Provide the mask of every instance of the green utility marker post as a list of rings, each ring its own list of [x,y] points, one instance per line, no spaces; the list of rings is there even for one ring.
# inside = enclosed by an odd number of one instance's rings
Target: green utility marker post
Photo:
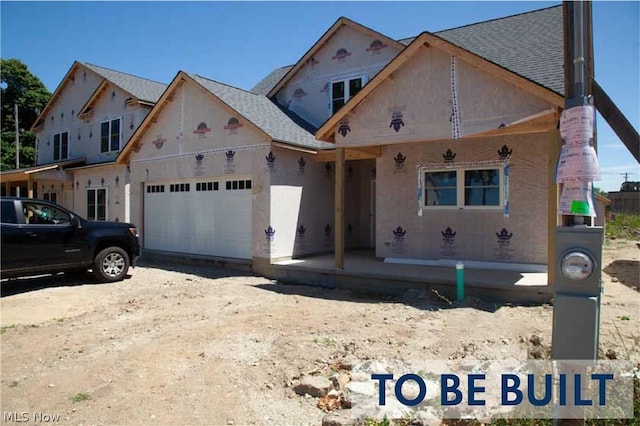
[[[459,262],[456,265],[456,270],[457,292],[457,301],[463,301],[465,296],[464,293],[464,267],[463,263]]]

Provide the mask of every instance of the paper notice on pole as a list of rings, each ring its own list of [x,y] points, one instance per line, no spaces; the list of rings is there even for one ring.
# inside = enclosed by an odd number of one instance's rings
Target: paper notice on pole
[[[594,128],[594,106],[576,106],[563,111],[560,120],[560,133],[567,146],[585,146],[590,144],[593,138]]]
[[[593,146],[588,145],[584,146],[570,146],[564,145],[561,151],[556,174],[556,182],[566,182],[578,180],[585,181],[589,181],[600,180],[601,177],[597,155]]]
[[[556,182],[567,182],[576,180],[591,181],[600,179],[600,173],[597,155],[593,146],[594,120],[594,106],[576,106],[563,111],[560,120],[560,134],[565,143],[562,148],[556,172]]]
[[[559,214],[566,215],[596,216],[596,211],[594,207],[592,192],[592,182],[575,181],[564,184],[562,191],[558,210]]]

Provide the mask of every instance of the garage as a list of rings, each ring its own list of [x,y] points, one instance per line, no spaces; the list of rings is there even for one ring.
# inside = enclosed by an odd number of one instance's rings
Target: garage
[[[143,238],[145,249],[221,257],[245,259],[251,259],[251,180],[247,178],[241,179],[234,177],[234,179],[210,179],[182,181],[172,181],[164,183],[149,183],[145,185]]]

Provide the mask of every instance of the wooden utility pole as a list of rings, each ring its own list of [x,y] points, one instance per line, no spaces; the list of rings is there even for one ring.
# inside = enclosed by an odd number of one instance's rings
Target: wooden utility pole
[[[15,129],[15,135],[16,155],[15,159],[16,163],[16,169],[19,169],[20,167],[19,161],[20,157],[19,151],[20,149],[19,134],[19,127],[18,110],[18,106],[17,102],[14,102],[14,107]]]

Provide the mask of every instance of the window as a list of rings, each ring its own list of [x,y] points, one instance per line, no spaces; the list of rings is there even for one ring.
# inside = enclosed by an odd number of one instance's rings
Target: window
[[[453,171],[447,171],[429,172],[425,173],[425,206],[457,206],[457,173],[454,169]]]
[[[25,220],[27,224],[46,225],[66,224],[70,223],[70,216],[65,212],[51,206],[32,202],[23,202],[22,206],[25,216]]]
[[[165,186],[163,185],[149,185],[148,184],[146,193],[161,193],[165,192]]]
[[[465,206],[500,206],[500,173],[499,169],[483,169],[479,170],[465,170],[465,185],[464,192]]]
[[[45,192],[43,195],[43,199],[49,201],[54,202],[52,203],[57,203],[57,192]]]
[[[119,151],[120,147],[120,125],[121,121],[120,118],[107,121],[101,123],[100,139],[101,143],[101,153],[104,153],[114,151]]]
[[[218,191],[219,189],[219,182],[200,182],[196,183],[196,191]]]
[[[188,183],[182,183],[180,184],[170,184],[170,192],[189,192],[190,190],[190,184]]]
[[[96,189],[87,189],[87,219],[94,220],[105,221],[107,216],[107,188],[98,188]]]
[[[498,208],[502,207],[503,191],[503,173],[501,168],[486,168],[484,169],[455,169],[427,171],[424,176],[424,208]]]
[[[17,223],[17,218],[15,208],[14,201],[2,201],[1,204],[0,218],[0,222],[4,223],[15,224]]]
[[[226,190],[240,190],[251,189],[251,180],[235,180],[233,181],[227,181],[225,186]]]
[[[54,161],[68,159],[68,132],[64,132],[60,133],[54,135],[53,151],[53,155]]]
[[[347,79],[339,81],[335,81],[331,83],[331,97],[332,115],[336,112],[351,98],[357,94],[361,90],[363,83],[363,78],[361,77],[351,79]]]

